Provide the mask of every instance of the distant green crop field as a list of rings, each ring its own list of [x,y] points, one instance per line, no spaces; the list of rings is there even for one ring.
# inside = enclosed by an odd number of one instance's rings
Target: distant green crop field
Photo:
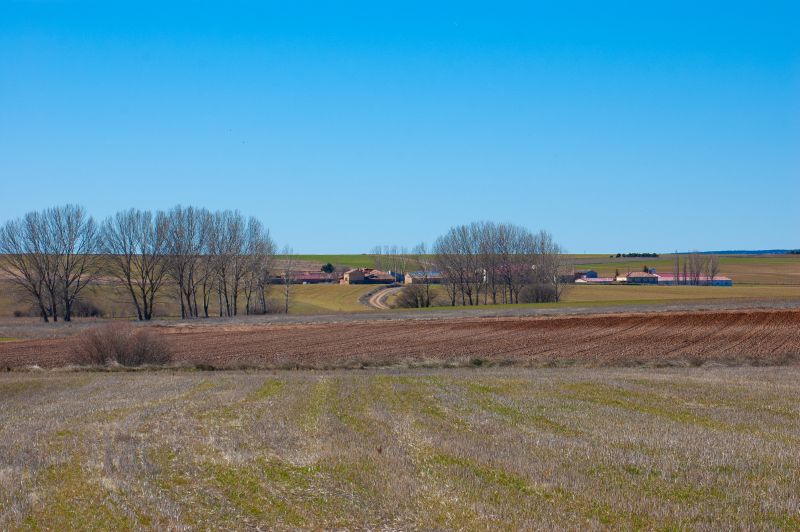
[[[783,255],[779,256],[720,256],[721,275],[732,277],[735,283],[780,284],[795,284],[800,285],[800,255]],[[620,259],[607,258],[603,260],[590,260],[572,259],[576,269],[592,269],[597,271],[600,276],[612,276],[617,269],[622,276],[629,271],[641,271],[645,265],[656,268],[659,272],[672,273],[674,266],[674,255],[663,255],[658,258]]]
[[[732,277],[735,283],[776,284],[800,284],[800,255],[783,255],[779,256],[720,256],[721,274]],[[631,271],[641,271],[645,265],[653,267],[662,272],[673,272],[673,255],[668,254],[655,258],[613,258],[608,255],[596,254],[589,255],[581,254],[568,254],[565,259],[579,269],[594,269],[602,276],[612,276],[617,269],[622,274]],[[294,256],[299,260],[324,264],[329,262],[335,265],[356,268],[372,268],[376,267],[373,255],[367,254],[306,254]],[[426,256],[428,261],[432,260],[432,256]],[[414,266],[409,266],[405,269],[410,269]],[[279,255],[278,259],[284,258]],[[387,264],[382,265],[387,268]]]
[[[297,260],[313,262],[317,262],[321,264],[331,263],[337,266],[346,266],[352,268],[374,268],[373,255],[363,254],[302,254],[292,256]],[[286,258],[282,254],[275,257],[280,260]]]

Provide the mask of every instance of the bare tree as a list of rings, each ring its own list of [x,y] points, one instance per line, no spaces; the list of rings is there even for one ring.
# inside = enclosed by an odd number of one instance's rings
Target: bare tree
[[[51,312],[51,306],[56,302],[48,297],[52,293],[48,288],[48,279],[53,279],[54,288],[55,270],[51,268],[51,262],[40,242],[38,217],[40,213],[30,213],[22,219],[7,221],[0,230],[0,254],[4,255],[0,260],[0,267],[9,277],[13,283],[30,296],[37,306],[43,321],[48,322],[50,315],[57,321],[57,314]]]
[[[689,284],[696,285],[700,285],[700,278],[707,269],[706,265],[707,261],[705,256],[697,251],[690,252],[685,260],[688,265],[688,270],[690,278],[689,280]]]
[[[180,304],[181,318],[192,317],[199,317],[199,312],[197,297],[198,288],[206,281],[207,270],[202,269],[204,254],[208,253],[213,217],[207,210],[190,207],[185,208],[179,205],[169,211],[168,216],[169,223],[168,240],[169,272],[170,276],[175,281]]]
[[[373,258],[373,264],[376,269],[382,269],[383,265],[383,249],[379,244],[378,246],[374,246],[372,250],[371,249],[371,254]]]
[[[715,278],[719,275],[720,271],[720,264],[719,255],[713,254],[708,256],[708,259],[706,265],[706,271],[708,279],[709,284],[713,284]]]
[[[154,215],[149,211],[131,209],[119,213],[105,220],[102,227],[104,253],[111,266],[110,273],[124,285],[130,295],[139,320],[149,320],[153,317],[154,303],[164,281],[169,264],[167,254],[170,223],[168,217],[162,212],[158,212]]]
[[[284,313],[288,314],[290,301],[291,287],[295,280],[294,263],[295,262],[293,250],[291,247],[285,246],[282,252],[283,257],[282,276],[284,303]]]
[[[256,219],[251,217],[248,221],[245,238],[245,245],[243,250],[246,260],[244,267],[243,290],[245,297],[245,310],[248,315],[254,311],[253,298],[255,294],[261,303],[262,312],[266,312],[266,297],[264,292],[266,284],[263,280],[268,279],[271,261],[274,251],[274,244],[270,238],[269,231],[264,228],[262,223]]]
[[[55,297],[60,305],[65,321],[71,321],[73,305],[84,289],[95,281],[100,272],[99,250],[100,244],[100,236],[98,226],[92,217],[80,206],[70,204],[45,210],[40,217],[44,223],[44,233],[48,248],[47,259],[55,264],[56,286]],[[54,303],[52,311],[54,317],[57,311]]]
[[[260,274],[257,281],[257,285],[256,289],[257,293],[260,313],[265,314],[269,312],[267,293],[271,285],[272,267],[274,259],[274,243],[270,242],[272,249],[264,260]]]
[[[498,224],[495,233],[496,242],[494,245],[497,256],[495,260],[497,271],[496,275],[503,286],[503,302],[514,303],[519,303],[519,297],[522,290],[530,281],[536,247],[536,239],[527,229],[511,224]]]
[[[676,287],[679,283],[680,271],[680,256],[676,250],[674,254],[673,268],[673,272],[674,284]]]
[[[424,242],[415,246],[412,251],[413,257],[416,263],[423,267],[418,271],[420,279],[419,285],[413,282],[408,286],[413,288],[409,294],[414,299],[416,307],[429,307],[432,301],[431,292],[431,273],[428,268],[424,266],[424,258],[427,253],[426,246]]]
[[[404,246],[399,247],[399,256],[397,273],[404,274],[407,272],[408,262],[408,258],[409,250]]]
[[[92,217],[88,216],[82,207],[75,205],[65,205],[27,214],[21,219],[6,223],[0,235],[0,249],[7,255],[2,267],[15,283],[33,298],[45,322],[49,317],[56,321],[60,312],[66,322],[71,320],[73,305],[83,290],[95,280],[100,271],[99,250],[99,233],[97,225]]]
[[[456,305],[457,297],[460,291],[462,297],[461,305],[464,305],[466,301],[463,288],[464,274],[461,263],[458,256],[459,252],[452,228],[448,233],[438,238],[434,244],[435,263],[443,277],[443,281],[448,292],[452,306]]]
[[[212,247],[215,258],[216,288],[218,297],[219,311],[220,316],[236,316],[238,308],[238,298],[246,268],[247,259],[244,253],[246,223],[242,215],[237,211],[222,211],[214,214],[214,240]]]
[[[533,279],[532,287],[535,293],[534,302],[560,302],[565,286],[561,281],[561,271],[563,267],[563,252],[561,248],[554,240],[549,232],[542,230],[534,236],[533,247],[534,252]]]

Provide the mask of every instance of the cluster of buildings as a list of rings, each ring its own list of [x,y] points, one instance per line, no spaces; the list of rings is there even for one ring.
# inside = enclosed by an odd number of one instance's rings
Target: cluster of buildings
[[[353,284],[390,284],[402,282],[403,276],[397,272],[385,271],[369,268],[358,268],[348,270],[343,273],[339,283],[348,285]]]
[[[386,271],[370,268],[353,268],[340,274],[317,271],[298,271],[293,274],[292,282],[299,284],[308,284],[333,283],[346,285],[361,284],[442,284],[442,273],[431,271],[416,271],[403,274],[398,272]],[[653,285],[662,286],[678,285],[733,286],[732,278],[724,276],[709,277],[704,275],[696,276],[689,274],[657,273],[656,268],[649,268],[648,271],[635,271],[613,277],[599,277],[595,270],[576,270],[573,275],[563,276],[562,282],[573,282],[577,284],[599,285],[618,284]],[[282,282],[281,277],[276,277],[275,282]]]
[[[624,275],[612,277],[598,277],[597,271],[589,270],[580,270],[575,272],[574,280],[575,284],[619,284],[656,285],[660,286],[683,285],[722,286],[732,286],[733,282],[731,278],[724,276],[709,277],[704,275],[696,276],[689,274],[658,273],[655,268],[649,268],[648,271],[629,272]]]
[[[421,283],[438,284],[442,283],[442,276],[439,272],[427,271],[418,271],[406,273],[405,274],[391,271],[384,271],[368,268],[358,268],[349,270],[343,273],[339,282],[341,284],[391,284],[395,283],[406,284],[417,284]]]
[[[419,271],[404,273],[367,268],[354,268],[341,273],[329,273],[311,270],[294,271],[290,281],[295,284],[341,284],[345,285],[364,284],[418,284],[422,283],[439,284],[443,281],[441,273],[432,271]],[[271,281],[275,284],[284,283],[283,274],[276,274]]]

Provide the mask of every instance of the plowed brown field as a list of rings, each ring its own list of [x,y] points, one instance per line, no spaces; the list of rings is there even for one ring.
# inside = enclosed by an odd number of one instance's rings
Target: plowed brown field
[[[155,326],[174,348],[177,364],[205,364],[217,367],[344,367],[402,365],[504,363],[535,366],[558,365],[619,366],[642,365],[697,365],[716,362],[730,364],[785,364],[800,361],[800,310],[762,310],[752,311],[689,312],[622,314],[534,318],[470,318],[425,320],[359,321],[346,323],[296,324],[238,324]],[[0,364],[4,367],[34,366],[55,367],[68,364],[75,342],[75,337],[0,343]]]

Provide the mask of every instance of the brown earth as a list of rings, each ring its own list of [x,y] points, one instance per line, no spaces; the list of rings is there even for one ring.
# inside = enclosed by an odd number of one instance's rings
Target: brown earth
[[[549,317],[509,317],[408,320],[370,320],[333,323],[245,324],[238,323],[149,325],[165,336],[174,349],[176,363],[188,365],[202,364],[220,368],[253,367],[280,368],[324,368],[369,366],[511,364],[538,366],[565,365],[602,366],[736,364],[766,365],[795,363],[800,361],[800,309],[775,309],[765,310],[634,313]],[[68,365],[76,343],[76,336],[70,337],[0,342],[0,366],[10,368],[31,365],[54,367]]]

